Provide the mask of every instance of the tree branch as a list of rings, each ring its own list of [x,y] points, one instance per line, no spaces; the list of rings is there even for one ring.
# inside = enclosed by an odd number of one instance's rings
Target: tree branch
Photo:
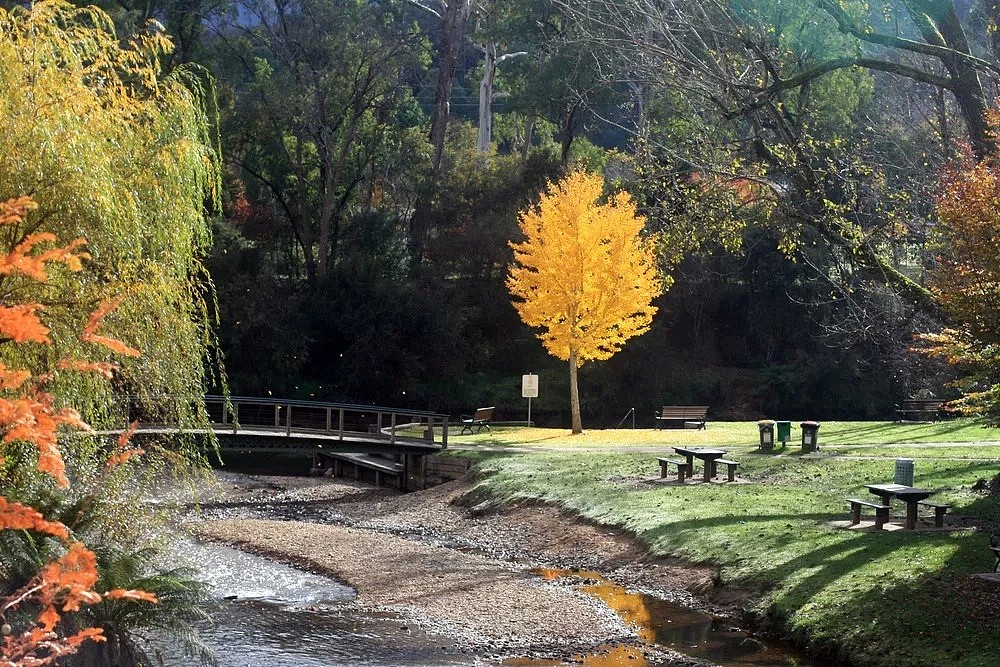
[[[816,0],[816,4],[825,11],[837,22],[840,32],[850,35],[864,42],[930,56],[945,60],[956,59],[965,61],[975,67],[988,70],[1000,74],[1000,69],[997,65],[967,53],[944,46],[924,42],[920,42],[895,36],[868,30],[854,24],[843,8],[831,0]]]

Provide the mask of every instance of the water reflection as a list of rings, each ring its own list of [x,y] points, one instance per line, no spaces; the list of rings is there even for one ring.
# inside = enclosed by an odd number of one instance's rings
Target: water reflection
[[[625,622],[633,626],[641,640],[650,645],[665,646],[687,655],[729,667],[745,666],[764,667],[805,667],[812,664],[777,644],[757,638],[741,630],[723,627],[710,615],[686,608],[652,596],[628,591],[604,578],[599,572],[541,568],[534,571],[547,579],[573,577],[584,581],[580,590],[600,600],[618,613]],[[591,656],[577,656],[580,663],[589,667],[656,667],[643,657],[643,652],[633,647],[611,647]],[[516,660],[503,663],[511,667],[546,667],[560,663],[546,661]]]

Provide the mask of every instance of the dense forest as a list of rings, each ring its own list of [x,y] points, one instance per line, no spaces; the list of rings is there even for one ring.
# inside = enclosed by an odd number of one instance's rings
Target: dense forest
[[[542,380],[532,417],[548,426],[568,423],[567,373],[518,318],[505,284],[518,232],[518,212],[535,203],[546,183],[577,167],[598,171],[637,202],[671,287],[660,297],[651,329],[609,360],[583,365],[580,375],[582,409],[590,425],[614,426],[635,408],[637,425],[651,425],[653,409],[663,404],[710,404],[712,418],[885,418],[904,396],[958,396],[953,367],[914,351],[916,337],[964,322],[932,289],[947,250],[938,203],[951,175],[990,160],[995,147],[989,111],[997,91],[1000,5],[984,0],[589,0],[580,3],[557,0],[155,0],[107,5],[122,35],[150,29],[150,18],[176,42],[167,69],[196,65],[211,77],[218,106],[224,203],[207,263],[219,312],[218,336],[232,393],[408,406],[454,413],[497,404],[500,419],[524,419],[519,375],[535,371]]]

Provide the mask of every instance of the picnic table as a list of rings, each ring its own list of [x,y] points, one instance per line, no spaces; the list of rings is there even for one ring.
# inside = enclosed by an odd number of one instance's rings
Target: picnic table
[[[899,484],[865,484],[866,488],[872,493],[880,497],[883,505],[890,506],[892,497],[897,498],[905,503],[906,509],[905,529],[913,531],[916,523],[918,504],[933,494],[933,491]]]
[[[693,469],[693,459],[697,458],[704,461],[704,469],[703,478],[705,482],[710,482],[714,473],[715,462],[726,454],[728,450],[712,448],[692,448],[677,446],[673,448],[678,455],[685,456],[687,460],[687,476],[691,477]]]

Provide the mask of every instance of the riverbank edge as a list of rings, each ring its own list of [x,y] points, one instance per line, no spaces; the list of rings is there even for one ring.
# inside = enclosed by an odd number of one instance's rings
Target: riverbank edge
[[[747,594],[737,588],[717,586],[714,580],[717,573],[712,567],[690,563],[674,558],[652,556],[638,538],[624,529],[604,525],[545,502],[529,499],[514,504],[490,505],[486,510],[474,493],[475,479],[471,477],[423,492],[399,495],[398,499],[434,513],[442,502],[469,517],[507,525],[524,539],[546,549],[545,553],[531,548],[518,553],[517,561],[530,560],[540,565],[600,572],[626,588],[652,594],[732,622],[738,626]],[[340,568],[320,562],[268,539],[257,524],[250,529],[246,519],[233,519],[233,523],[245,523],[249,530],[213,529],[211,522],[189,523],[188,530],[201,538],[224,543],[357,586]],[[553,641],[550,646],[534,645],[530,651],[535,656],[567,660],[566,664],[576,664],[569,656],[592,651],[598,647],[632,644],[648,651],[648,656],[659,660],[670,659],[672,664],[694,667],[708,664],[698,660],[622,637],[612,638],[595,633],[594,641]],[[495,659],[500,655],[515,655],[501,647],[483,657]],[[614,547],[594,546],[594,535]],[[553,538],[559,543],[554,551],[550,549]],[[429,518],[423,512],[416,512],[421,519]],[[559,535],[554,537],[552,527],[557,527]],[[463,640],[444,629],[454,639]],[[273,483],[279,478],[267,478]],[[288,484],[293,478],[283,478]]]

